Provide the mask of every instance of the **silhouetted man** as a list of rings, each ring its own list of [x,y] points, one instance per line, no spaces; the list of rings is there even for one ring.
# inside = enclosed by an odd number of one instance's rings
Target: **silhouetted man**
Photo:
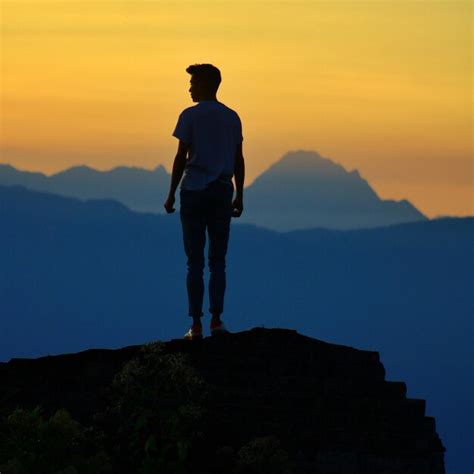
[[[174,212],[175,192],[184,171],[184,176],[180,189],[180,217],[182,225],[184,246],[187,258],[187,275],[186,279],[189,307],[189,316],[193,318],[193,323],[183,338],[190,339],[202,338],[202,326],[201,321],[204,290],[203,272],[204,268],[204,250],[207,230],[209,238],[208,260],[210,273],[209,288],[209,310],[212,315],[210,326],[211,335],[229,332],[225,327],[221,319],[224,303],[224,295],[226,286],[225,263],[229,237],[231,217],[239,217],[243,211],[243,189],[245,170],[244,159],[242,151],[242,127],[240,119],[236,112],[217,100],[216,93],[221,81],[220,70],[211,64],[194,64],[185,69],[191,76],[190,95],[195,105],[184,109],[179,116],[175,129],[172,135],[179,139],[178,151],[174,161],[169,194],[164,207],[168,213]],[[232,179],[235,175],[236,196],[233,201],[234,185]]]

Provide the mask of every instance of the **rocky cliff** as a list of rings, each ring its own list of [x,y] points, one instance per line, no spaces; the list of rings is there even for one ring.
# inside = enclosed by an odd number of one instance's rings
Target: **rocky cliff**
[[[3,474],[10,472],[28,472],[28,463],[36,456],[36,467],[41,454],[31,454],[28,462],[9,440],[18,435],[18,419],[11,416],[13,408],[32,409],[37,406],[42,407],[45,422],[63,407],[77,424],[83,428],[81,457],[89,459],[87,467],[78,460],[76,435],[76,459],[72,454],[56,468],[44,472],[61,472],[64,468],[75,469],[67,472],[191,472],[195,473],[248,472],[344,474],[444,474],[444,447],[436,432],[434,418],[425,416],[425,400],[406,398],[406,385],[400,381],[386,381],[384,368],[377,353],[329,343],[302,335],[293,330],[254,328],[247,331],[196,341],[180,339],[114,350],[92,349],[77,353],[31,359],[14,359],[0,365],[0,403],[2,419],[3,446],[0,450],[0,467]],[[84,440],[101,434],[101,458]],[[166,456],[173,458],[173,454],[164,454],[162,446],[175,446],[175,461],[163,461]],[[150,358],[144,347],[159,347],[157,359]],[[191,416],[190,401],[200,414]],[[126,439],[133,437],[131,449]],[[54,419],[49,419],[49,434]]]

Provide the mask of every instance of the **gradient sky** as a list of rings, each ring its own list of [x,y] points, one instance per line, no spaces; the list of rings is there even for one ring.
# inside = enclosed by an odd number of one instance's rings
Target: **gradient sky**
[[[1,0],[1,114],[0,161],[22,169],[50,174],[81,163],[103,170],[119,165],[153,168],[162,163],[170,172],[178,143],[171,135],[181,109],[193,105],[188,92],[190,76],[184,70],[193,63],[212,63],[221,69],[222,81],[217,98],[238,112],[242,120],[246,166],[246,185],[289,150],[313,150],[351,170],[357,168],[382,199],[408,199],[428,216],[474,214],[472,115],[472,2],[451,0],[289,1],[257,0],[189,1]]]

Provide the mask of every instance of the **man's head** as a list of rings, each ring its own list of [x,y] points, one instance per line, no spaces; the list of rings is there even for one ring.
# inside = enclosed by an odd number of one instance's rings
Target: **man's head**
[[[198,102],[201,100],[216,100],[216,93],[221,81],[221,74],[218,68],[217,68],[211,64],[195,64],[189,66],[185,71],[192,75],[190,80],[191,86],[189,90],[193,101]]]

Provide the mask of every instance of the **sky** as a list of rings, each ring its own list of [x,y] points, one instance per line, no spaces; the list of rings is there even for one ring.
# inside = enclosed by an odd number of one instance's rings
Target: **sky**
[[[211,63],[219,68],[223,78],[216,98],[237,112],[242,120],[246,169],[245,187],[289,151],[310,149],[350,170],[357,169],[382,199],[407,199],[429,217],[474,214],[474,174],[472,124],[472,1],[446,0],[297,1],[253,0],[192,1],[0,0],[1,35],[0,58],[0,163],[8,163],[21,170],[40,171],[49,175],[81,163],[104,171],[122,165],[152,169],[161,164],[170,172],[179,142],[171,135],[180,112],[193,104],[188,93],[190,76],[185,70],[190,64]]]

